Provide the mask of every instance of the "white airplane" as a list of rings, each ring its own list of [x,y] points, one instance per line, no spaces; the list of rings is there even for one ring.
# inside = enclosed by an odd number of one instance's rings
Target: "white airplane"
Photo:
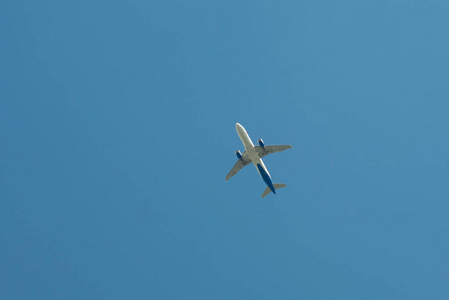
[[[259,146],[255,146],[252,142],[248,134],[242,125],[236,122],[236,130],[245,148],[243,155],[239,150],[235,151],[238,160],[226,177],[226,182],[235,175],[244,167],[252,162],[255,166],[267,186],[262,196],[263,199],[270,191],[276,194],[276,189],[284,188],[287,184],[279,184],[273,183],[270,175],[261,158],[269,154],[284,151],[284,150],[294,148],[290,145],[278,145],[266,146],[261,138],[258,140]]]

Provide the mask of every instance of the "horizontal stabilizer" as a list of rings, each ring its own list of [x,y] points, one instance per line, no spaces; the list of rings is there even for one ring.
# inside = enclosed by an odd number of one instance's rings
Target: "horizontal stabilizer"
[[[286,184],[275,184],[277,183],[273,184],[273,186],[275,189],[276,190],[281,188],[286,187]],[[262,195],[262,199],[263,198],[271,192],[270,188],[268,187],[267,187]]]
[[[277,183],[273,184],[273,185],[275,189],[279,189],[287,186],[285,185],[287,184],[275,184]]]

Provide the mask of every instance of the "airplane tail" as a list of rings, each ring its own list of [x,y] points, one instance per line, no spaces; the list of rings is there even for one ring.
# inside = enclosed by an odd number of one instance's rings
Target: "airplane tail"
[[[273,187],[276,189],[274,190],[279,189],[287,186],[285,185],[287,184],[275,184],[277,183],[273,184]],[[271,192],[270,188],[268,187],[267,187],[262,195],[262,199],[263,198]]]

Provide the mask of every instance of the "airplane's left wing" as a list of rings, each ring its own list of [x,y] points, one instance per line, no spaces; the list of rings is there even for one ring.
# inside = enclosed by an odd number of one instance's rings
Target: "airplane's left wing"
[[[269,154],[280,152],[289,149],[290,149],[294,148],[290,145],[273,145],[271,146],[266,146],[262,147],[258,146],[255,146],[255,150],[257,151],[260,158],[261,158]]]
[[[242,154],[242,158],[237,161],[231,170],[226,177],[226,181],[227,181],[232,177],[238,173],[241,169],[251,163],[251,161],[247,152],[246,151]]]

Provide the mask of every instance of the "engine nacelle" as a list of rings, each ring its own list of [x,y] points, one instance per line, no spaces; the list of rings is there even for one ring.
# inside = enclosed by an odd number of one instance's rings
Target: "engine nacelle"
[[[259,139],[258,142],[261,147],[264,147],[265,145],[264,141],[261,139]]]
[[[239,160],[240,159],[242,158],[242,155],[240,151],[238,149],[235,153]]]

